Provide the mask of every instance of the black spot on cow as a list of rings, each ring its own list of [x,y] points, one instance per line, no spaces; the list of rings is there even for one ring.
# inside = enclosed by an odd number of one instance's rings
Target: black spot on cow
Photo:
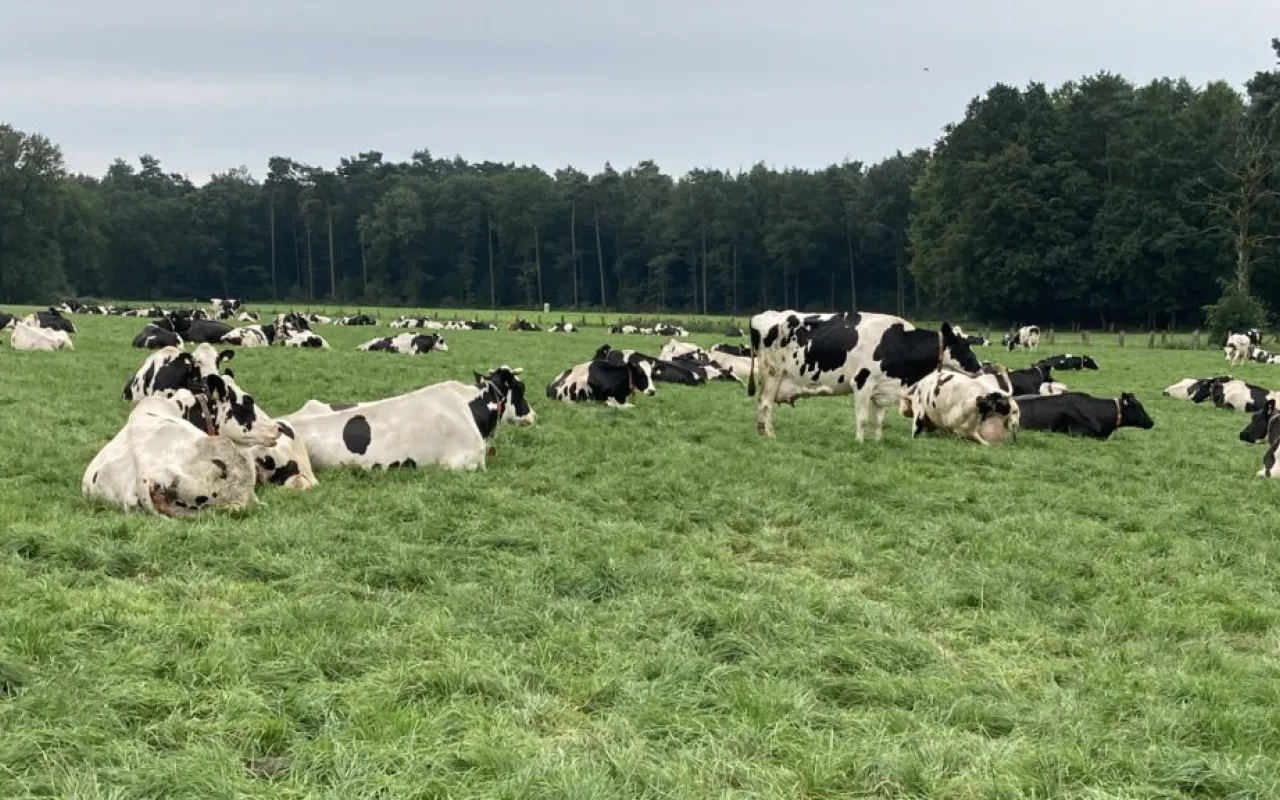
[[[292,439],[296,439],[296,435],[292,427],[284,421],[278,421],[277,423],[282,435]]]
[[[219,468],[219,479],[225,479],[228,475],[228,466],[224,460],[216,458],[214,458],[210,461]]]
[[[195,500],[196,507],[202,507],[209,502],[209,497],[204,495],[198,495]]]
[[[268,481],[273,485],[282,486],[291,478],[301,473],[296,460],[290,460],[273,471]]]
[[[870,371],[866,368],[861,368],[855,376],[855,384],[858,389],[862,389],[864,385],[870,376]]]
[[[91,482],[92,484],[96,484],[98,477],[99,472],[95,472],[92,476],[91,478]]]
[[[350,418],[344,426],[342,434],[343,442],[348,451],[358,454],[366,453],[371,442],[371,430],[368,420],[362,415],[357,415]]]

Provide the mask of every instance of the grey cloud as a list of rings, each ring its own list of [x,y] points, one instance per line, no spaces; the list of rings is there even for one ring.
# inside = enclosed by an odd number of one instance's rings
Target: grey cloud
[[[324,165],[361,150],[378,149],[397,159],[425,146],[437,154],[597,169],[608,159],[620,168],[650,157],[677,174],[695,166],[748,167],[756,161],[812,168],[848,157],[870,161],[932,142],[970,99],[996,82],[1055,84],[1106,68],[1140,82],[1162,75],[1185,75],[1197,83],[1222,77],[1238,85],[1271,62],[1267,40],[1280,18],[1275,0],[1089,1],[1052,7],[1016,0],[860,0],[609,0],[503,0],[461,2],[246,0],[37,0],[0,0],[0,105],[8,122],[46,134],[63,146],[70,167],[100,174],[111,157],[153,152],[169,168],[202,180],[209,172],[243,164],[261,175],[268,155],[281,154]]]

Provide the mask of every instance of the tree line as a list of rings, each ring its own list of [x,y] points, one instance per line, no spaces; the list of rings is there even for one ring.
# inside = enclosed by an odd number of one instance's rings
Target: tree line
[[[973,101],[932,147],[894,155],[874,164],[846,162],[818,170],[694,170],[676,179],[651,161],[589,175],[568,166],[551,174],[535,166],[438,158],[425,149],[398,163],[370,150],[325,167],[273,156],[261,181],[242,168],[221,172],[199,187],[146,154],[134,164],[116,159],[101,177],[68,173],[59,148],[44,136],[0,123],[0,302],[42,303],[73,296],[139,300],[235,296],[251,301],[445,307],[531,307],[736,314],[766,307],[881,310],[913,316],[944,313],[1000,323],[1194,325],[1208,312],[1256,317],[1280,290],[1280,40],[1272,40],[1279,68],[1253,76],[1243,93],[1220,81],[1198,88],[1184,80],[1160,79],[1141,86],[1106,72],[1058,87],[997,85]]]

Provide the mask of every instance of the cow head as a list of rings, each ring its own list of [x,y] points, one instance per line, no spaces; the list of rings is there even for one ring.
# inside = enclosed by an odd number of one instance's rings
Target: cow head
[[[1081,358],[1081,363],[1083,368],[1093,370],[1098,370],[1099,368],[1097,362],[1090,356],[1084,354]]]
[[[302,491],[315,487],[318,483],[312,467],[308,452],[303,444],[297,440],[293,427],[283,420],[276,423],[279,428],[281,435],[274,447],[256,447],[253,452],[258,474],[259,482],[281,486],[293,490]]]
[[[1195,403],[1199,404],[1214,396],[1214,386],[1219,387],[1218,392],[1220,398],[1222,394],[1221,385],[1232,380],[1232,376],[1226,375],[1216,377],[1197,380],[1188,393],[1189,398]]]
[[[487,384],[493,384],[506,393],[502,420],[512,425],[521,426],[533,425],[536,419],[536,414],[528,403],[526,397],[526,386],[519,376],[522,372],[522,368],[514,368],[505,365],[494,368],[487,376],[476,372],[474,374],[477,387],[483,390]]]
[[[204,386],[217,432],[240,446],[251,447],[273,447],[281,435],[281,431],[277,423],[258,407],[251,396],[239,388],[231,376],[215,374],[204,376]]]
[[[602,344],[593,355],[592,360],[608,360],[608,356],[612,349],[609,344]]]
[[[433,334],[415,336],[413,340],[414,344],[420,352],[428,352],[433,351],[448,352],[449,348],[443,336]]]
[[[201,378],[210,375],[217,375],[223,363],[232,360],[235,356],[235,351],[228,349],[218,353],[213,346],[207,343],[201,343],[195,348],[190,356],[198,371]]]
[[[1009,416],[1012,412],[1012,401],[1009,395],[998,392],[992,392],[986,395],[978,397],[976,403],[981,420],[994,415]]]
[[[646,359],[637,359],[626,365],[630,373],[630,380],[635,391],[640,392],[648,396],[656,395],[656,389],[653,382],[653,361]]]
[[[940,365],[966,374],[973,378],[981,372],[981,364],[965,339],[956,335],[949,323],[943,322],[940,329]]]
[[[1251,444],[1263,442],[1267,439],[1271,421],[1276,417],[1276,402],[1274,398],[1269,398],[1263,408],[1255,414],[1247,425],[1239,434],[1239,439],[1243,442]]]
[[[1134,394],[1130,393],[1122,393],[1117,401],[1118,427],[1136,427],[1144,429],[1150,429],[1154,427],[1154,423]]]

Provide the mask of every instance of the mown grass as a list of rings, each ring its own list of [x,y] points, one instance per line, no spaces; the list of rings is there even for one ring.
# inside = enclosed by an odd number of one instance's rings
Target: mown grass
[[[1159,396],[1174,379],[1227,372],[1221,354],[1091,345],[1102,371],[1061,376],[1071,387],[1106,395],[1135,390],[1158,424],[1095,443],[1029,432],[998,449],[938,438],[909,441],[906,421],[890,413],[884,442],[855,445],[848,399],[816,399],[776,411],[777,440],[756,436],[753,403],[737,385],[661,388],[630,412],[549,403],[545,382],[607,340],[657,353],[660,338],[447,331],[451,352],[413,358],[353,351],[374,329],[323,328],[334,351],[241,350],[232,365],[240,382],[273,414],[288,413],[307,399],[367,400],[504,363],[524,366],[539,419],[534,429],[502,428],[487,472],[323,472],[314,491],[259,490],[266,507],[179,523],[89,506],[78,491],[84,466],[128,416],[118,391],[145,354],[127,346],[142,321],[79,317],[75,352],[0,355],[0,797],[150,798],[1091,797],[1273,797],[1280,793],[1280,605],[1276,601],[1280,486],[1253,477],[1263,453],[1235,439],[1245,417]],[[1278,368],[1248,364],[1233,373],[1280,389]],[[1019,367],[1032,359],[990,349],[983,354]]]

